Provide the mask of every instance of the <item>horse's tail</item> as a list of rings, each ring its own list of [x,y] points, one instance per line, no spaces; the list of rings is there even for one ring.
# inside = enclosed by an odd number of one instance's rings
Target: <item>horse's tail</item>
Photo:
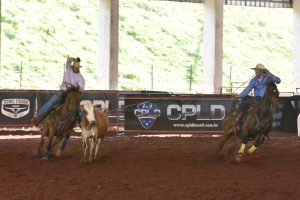
[[[226,117],[223,121],[224,130],[224,134],[221,141],[218,146],[216,152],[217,155],[222,149],[225,144],[229,138],[235,134],[234,126],[236,125],[234,123],[235,117],[234,113],[231,113],[230,115]]]
[[[218,144],[215,154],[218,154],[223,148],[225,144],[228,140],[230,138],[234,135],[234,133],[233,129],[229,131],[227,131],[225,132],[220,143]]]

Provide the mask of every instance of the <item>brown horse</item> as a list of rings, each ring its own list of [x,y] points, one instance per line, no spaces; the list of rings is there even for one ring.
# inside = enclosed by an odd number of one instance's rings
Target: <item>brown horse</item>
[[[58,143],[64,138],[69,138],[77,119],[76,114],[78,109],[80,93],[78,88],[72,87],[67,90],[64,104],[58,107],[48,114],[45,120],[44,125],[41,131],[41,139],[36,153],[37,157],[41,153],[41,149],[47,136],[49,139],[47,149],[44,154],[44,159],[48,159],[52,154],[52,150],[55,146]]]
[[[216,153],[220,152],[225,144],[231,136],[236,135],[240,143],[240,148],[237,153],[235,157],[235,161],[241,162],[245,154],[245,149],[247,144],[249,140],[254,140],[254,142],[248,150],[247,154],[253,154],[255,151],[263,142],[272,128],[273,119],[272,112],[272,107],[278,111],[280,109],[279,96],[279,92],[275,83],[271,82],[268,82],[265,94],[261,102],[255,104],[248,109],[243,118],[240,132],[237,133],[235,129],[235,115],[232,113],[224,119],[223,123],[224,127],[224,134],[222,139],[217,148]],[[234,148],[232,146],[231,150]]]

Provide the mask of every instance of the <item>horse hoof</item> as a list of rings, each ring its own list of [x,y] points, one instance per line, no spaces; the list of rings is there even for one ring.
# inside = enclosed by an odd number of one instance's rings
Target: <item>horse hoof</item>
[[[42,160],[49,160],[49,158],[44,156],[43,158],[42,156]]]
[[[242,162],[243,154],[240,154],[240,153],[235,156],[235,161],[238,162]]]
[[[63,152],[63,150],[62,152],[59,148],[56,152],[56,156],[59,157],[61,157]]]

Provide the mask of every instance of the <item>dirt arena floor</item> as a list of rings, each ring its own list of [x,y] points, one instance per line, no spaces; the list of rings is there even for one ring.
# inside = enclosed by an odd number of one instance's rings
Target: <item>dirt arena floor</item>
[[[270,138],[261,147],[256,154],[246,157],[242,163],[238,163],[225,159],[226,150],[235,142],[231,140],[219,156],[213,155],[220,138],[210,137],[137,137],[130,136],[106,137],[102,146],[99,157],[94,163],[84,164],[79,161],[82,157],[81,142],[80,137],[72,137],[61,158],[54,157],[47,161],[34,157],[33,154],[39,142],[39,138],[31,138],[27,139],[14,137],[2,138],[0,142],[0,200],[48,200],[52,199],[75,200],[186,200],[194,199],[198,200],[215,199],[228,200],[240,199],[263,200],[285,200],[300,199],[300,140],[295,134],[279,133],[271,133]]]

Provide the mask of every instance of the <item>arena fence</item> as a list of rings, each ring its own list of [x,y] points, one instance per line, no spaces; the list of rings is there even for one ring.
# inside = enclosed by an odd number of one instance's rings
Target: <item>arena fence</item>
[[[135,133],[140,133],[144,134],[156,132],[161,133],[175,133],[173,132],[188,133],[221,132],[223,129],[222,121],[231,111],[234,106],[230,95],[215,95],[193,94],[175,94],[167,92],[151,91],[136,91],[132,92],[99,90],[90,90],[84,92],[81,98],[81,102],[86,101],[92,101],[94,105],[100,108],[104,108],[108,111],[112,130],[115,130],[118,134]],[[37,91],[29,90],[0,90],[1,113],[0,114],[0,128],[32,127],[30,120],[36,113],[40,106],[46,102],[52,95],[56,91],[51,91],[41,90]],[[281,101],[281,111],[273,114],[274,119],[273,128],[281,131],[297,133],[297,117],[300,113],[300,95],[296,95],[288,97],[280,97]]]

